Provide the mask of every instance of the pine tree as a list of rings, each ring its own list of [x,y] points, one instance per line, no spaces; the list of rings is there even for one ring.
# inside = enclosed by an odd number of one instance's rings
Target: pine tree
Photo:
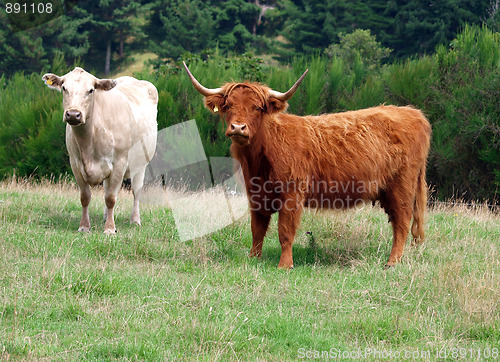
[[[320,51],[324,49],[331,44],[338,42],[340,33],[348,33],[355,29],[369,29],[373,27],[380,28],[384,25],[383,17],[375,12],[380,12],[381,1],[377,1],[369,4],[365,1],[357,0],[330,0],[326,1],[314,0],[284,0],[280,5],[280,10],[286,19],[281,33],[287,40],[289,44],[283,44],[283,48],[289,50],[281,53],[282,57],[289,58],[295,55]]]
[[[48,63],[46,59],[47,52],[44,48],[43,43],[44,27],[38,27],[20,31],[16,31],[10,24],[5,13],[0,10],[0,74],[5,74],[10,75],[21,69],[28,73],[35,71],[39,71],[42,67]]]
[[[156,53],[161,58],[177,58],[188,51],[194,53],[215,46],[215,26],[213,8],[207,3],[200,0],[190,0],[186,1],[174,0],[159,0],[153,6],[146,32],[150,41],[149,45],[152,51]]]
[[[218,7],[215,20],[216,24],[216,30],[215,35],[219,42],[219,46],[222,50],[231,51],[239,54],[243,53],[249,49],[256,38],[253,34],[253,29],[255,26],[261,11],[259,7],[254,3],[243,0],[227,0]]]
[[[106,76],[110,73],[111,67],[111,59],[114,45],[118,44],[118,55],[123,58],[125,39],[130,36],[141,37],[141,28],[136,18],[142,16],[144,12],[149,9],[149,5],[143,5],[140,1],[130,0],[101,0],[97,1],[87,0],[80,0],[72,10],[69,16],[66,17],[67,24],[63,25],[63,29],[69,31],[73,36],[72,40],[83,45],[77,48],[70,48],[76,56],[78,49],[92,64],[98,61],[104,59],[104,75]],[[81,35],[80,38],[75,34]]]
[[[395,55],[399,57],[407,57],[411,55],[432,52],[437,45],[451,41],[466,23],[474,24],[480,23],[482,18],[486,15],[488,0],[444,0],[440,1],[418,0],[407,1],[399,0],[391,0],[388,4],[385,13],[387,17],[394,19],[391,25],[387,28],[385,36],[381,38],[382,42],[395,50]]]

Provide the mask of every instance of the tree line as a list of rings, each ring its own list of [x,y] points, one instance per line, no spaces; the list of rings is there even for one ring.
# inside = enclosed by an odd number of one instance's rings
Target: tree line
[[[341,40],[343,35],[358,29],[368,29],[384,47],[392,50],[387,58],[387,62],[433,52],[437,44],[448,44],[466,24],[487,23],[492,30],[499,31],[499,0],[369,0],[157,0],[153,1],[137,0],[61,0],[59,16],[44,24],[29,29],[30,17],[26,19],[22,32],[11,23],[17,18],[7,15],[4,7],[0,11],[0,74],[11,75],[20,70],[30,73],[47,69],[55,55],[62,51],[68,64],[84,61],[86,66],[101,75],[110,73],[133,52],[150,52],[158,55],[157,66],[169,59],[177,60],[186,53],[196,54],[217,49],[223,54],[236,55],[251,52],[262,56],[270,54],[282,62],[290,62],[294,57],[320,53]]]

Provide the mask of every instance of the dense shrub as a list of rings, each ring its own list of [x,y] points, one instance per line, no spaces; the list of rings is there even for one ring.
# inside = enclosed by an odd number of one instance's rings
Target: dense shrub
[[[437,47],[435,55],[411,60],[390,67],[386,75],[387,95],[392,103],[403,104],[412,104],[424,110],[433,124],[433,138],[429,166],[428,178],[434,184],[439,196],[453,196],[469,199],[497,199],[500,186],[500,37],[486,28],[466,27],[452,43],[450,49],[443,46]]]
[[[56,95],[46,90],[39,74],[26,75],[19,73],[8,80],[2,79],[2,85],[0,103],[0,173],[6,175],[16,173],[23,176],[56,175],[66,172],[70,170],[64,142],[65,126],[62,121],[62,102]]]

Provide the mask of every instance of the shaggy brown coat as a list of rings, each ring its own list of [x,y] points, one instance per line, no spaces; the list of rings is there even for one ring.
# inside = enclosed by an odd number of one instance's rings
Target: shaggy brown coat
[[[422,112],[411,107],[380,106],[362,110],[316,116],[300,116],[284,113],[289,104],[270,95],[270,88],[256,83],[230,83],[223,86],[219,94],[205,96],[205,104],[211,111],[220,113],[227,123],[226,135],[232,138],[231,153],[241,164],[250,205],[253,240],[250,256],[261,256],[263,241],[272,213],[279,212],[278,224],[279,240],[282,250],[278,268],[293,268],[292,245],[304,206],[327,208],[347,208],[357,206],[362,202],[378,200],[388,215],[393,228],[393,243],[387,266],[392,266],[401,260],[412,217],[413,223],[411,230],[413,237],[412,245],[424,241],[424,213],[426,205],[427,189],[425,180],[426,162],[430,145],[431,126]]]

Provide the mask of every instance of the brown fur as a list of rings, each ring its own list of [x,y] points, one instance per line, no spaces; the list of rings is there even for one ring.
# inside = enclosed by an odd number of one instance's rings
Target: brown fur
[[[293,268],[292,246],[303,206],[343,208],[356,206],[359,201],[380,200],[381,205],[387,213],[393,228],[393,244],[387,267],[400,262],[413,215],[412,235],[414,239],[413,244],[422,242],[424,235],[423,224],[427,193],[425,178],[426,161],[429,149],[431,130],[429,122],[419,110],[409,107],[380,106],[362,110],[316,116],[298,116],[284,112],[289,104],[269,96],[269,88],[255,83],[231,83],[224,85],[222,93],[205,97],[205,105],[226,119],[228,136],[239,130],[244,136],[235,135],[232,139],[231,154],[241,163],[250,204],[253,241],[250,256],[261,256],[263,240],[272,213],[279,212],[278,229],[282,252],[278,268]]]

